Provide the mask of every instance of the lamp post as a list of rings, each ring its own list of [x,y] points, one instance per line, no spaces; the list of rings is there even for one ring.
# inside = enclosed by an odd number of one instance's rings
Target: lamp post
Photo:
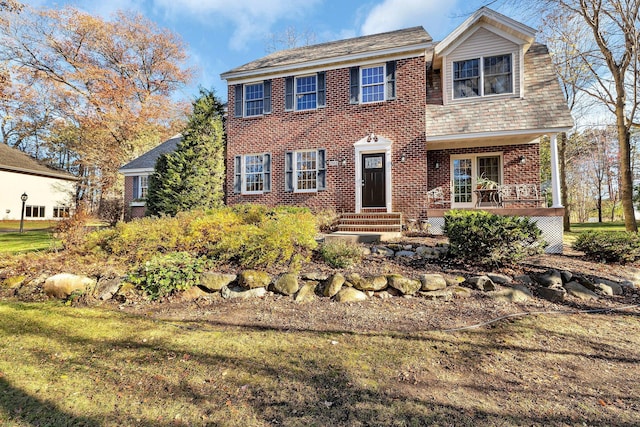
[[[21,195],[22,207],[21,212],[20,229],[20,233],[23,233],[24,216],[25,210],[25,204],[28,198],[28,196],[26,193],[26,192]]]

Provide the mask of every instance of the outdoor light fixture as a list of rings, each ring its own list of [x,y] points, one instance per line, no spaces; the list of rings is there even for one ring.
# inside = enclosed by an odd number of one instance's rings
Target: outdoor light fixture
[[[436,160],[434,164],[434,167],[436,170],[440,168],[440,164],[438,160]]]
[[[21,214],[20,228],[19,232],[22,233],[23,233],[24,216],[25,208],[25,204],[28,198],[28,196],[25,191],[21,196],[22,205]]]
[[[346,166],[347,162],[346,158],[343,158],[342,161],[342,166]]]
[[[523,166],[526,162],[526,157],[523,155],[521,155],[519,159],[520,164],[523,164]]]
[[[406,162],[406,157],[407,156],[403,155],[401,157],[401,162],[404,163]]]
[[[374,142],[378,142],[378,137],[374,134],[376,133],[371,133],[367,138],[367,142],[371,142],[373,140]]]

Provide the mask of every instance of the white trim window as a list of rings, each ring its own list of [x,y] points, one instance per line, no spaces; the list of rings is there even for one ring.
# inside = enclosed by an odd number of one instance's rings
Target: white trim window
[[[460,154],[451,156],[452,196],[452,207],[472,207],[475,205],[477,196],[474,192],[476,188],[478,178],[488,179],[500,184],[502,183],[503,171],[503,166],[502,153],[482,153],[480,154]]]
[[[247,195],[254,194],[261,194],[270,191],[271,185],[271,158],[269,153],[260,153],[256,154],[251,154],[235,156],[235,169],[234,192]]]
[[[70,215],[70,207],[66,206],[54,206],[53,209],[53,217],[56,218],[68,218]]]
[[[513,93],[513,78],[512,55],[510,54],[495,56],[483,57],[453,62],[453,95],[454,99],[462,99],[474,97],[507,94]]]
[[[247,117],[263,115],[264,97],[264,86],[262,82],[254,84],[248,84],[244,86],[244,115]]]
[[[44,218],[45,216],[45,206],[38,206],[26,205],[25,208],[25,215],[23,215],[27,218]]]
[[[326,103],[325,72],[319,72],[315,74],[292,77],[285,78],[285,111],[301,111],[314,110],[320,108],[325,107]]]
[[[295,88],[296,110],[308,110],[315,109],[317,105],[317,76],[315,75],[296,77],[295,82]]]
[[[285,190],[289,192],[316,192],[326,189],[326,149],[319,149],[317,150],[308,150],[290,151],[285,153]]]
[[[385,100],[385,66],[383,64],[370,67],[360,67],[361,95],[362,103],[380,102]]]
[[[148,192],[148,187],[149,175],[138,175],[133,177],[133,201],[146,199]]]

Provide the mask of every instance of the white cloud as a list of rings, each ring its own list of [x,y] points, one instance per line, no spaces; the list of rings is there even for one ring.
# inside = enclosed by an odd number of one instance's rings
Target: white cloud
[[[431,34],[434,39],[441,39],[453,28],[450,18],[453,11],[457,9],[456,1],[428,0],[385,0],[376,5],[366,17],[361,27],[361,34],[366,35],[421,25]],[[462,23],[461,19],[457,24]]]
[[[234,50],[242,50],[250,41],[258,39],[262,40],[274,24],[283,19],[289,20],[302,18],[307,11],[323,0],[307,0],[293,5],[290,0],[154,0],[155,6],[165,10],[170,15],[181,15],[201,22],[221,25],[230,22],[234,28],[229,41],[230,48]]]

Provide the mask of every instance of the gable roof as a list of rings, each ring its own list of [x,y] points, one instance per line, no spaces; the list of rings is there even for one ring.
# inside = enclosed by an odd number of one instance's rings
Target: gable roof
[[[509,98],[501,97],[493,99],[483,98],[471,101],[453,102],[446,105],[426,105],[427,141],[433,141],[462,138],[466,135],[503,134],[531,131],[569,130],[573,125],[573,121],[562,92],[546,46],[537,43],[532,45],[524,58],[525,79],[524,98],[514,97]]]
[[[221,74],[221,78],[226,80],[282,71],[291,71],[298,68],[308,68],[324,64],[351,61],[363,58],[388,55],[415,50],[424,50],[430,47],[432,43],[432,37],[420,26],[377,34],[330,42],[291,49],[278,51],[233,69]]]
[[[139,170],[153,170],[157,159],[163,154],[175,151],[178,144],[182,140],[182,135],[179,134],[167,140],[156,147],[143,154],[137,158],[126,164],[119,169],[119,172],[126,174],[127,171],[131,172]]]
[[[469,31],[477,24],[490,26],[504,37],[525,46],[525,50],[533,43],[536,32],[536,30],[528,26],[499,13],[485,6],[483,6],[474,13],[439,43],[435,48],[436,55],[443,55],[462,42],[467,37],[471,35],[474,31]]]
[[[63,179],[73,181],[78,179],[71,174],[61,170],[53,168],[40,162],[29,155],[17,149],[10,147],[4,143],[0,143],[0,170],[39,176]]]

